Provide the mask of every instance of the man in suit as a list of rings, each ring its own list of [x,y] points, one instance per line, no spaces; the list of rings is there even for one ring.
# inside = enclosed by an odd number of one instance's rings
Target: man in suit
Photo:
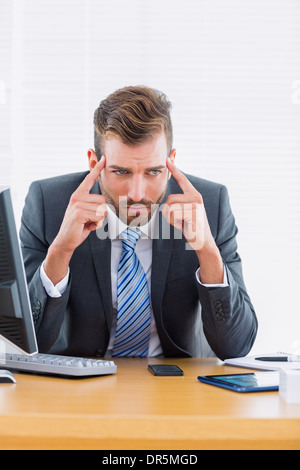
[[[118,266],[122,253],[121,232],[128,227],[139,227],[141,234],[135,249],[146,279],[150,297],[149,339],[146,350],[147,356],[196,357],[216,356],[222,359],[246,355],[252,347],[257,331],[257,319],[243,280],[240,257],[237,253],[236,235],[237,231],[226,188],[222,185],[184,174],[176,167],[169,102],[164,94],[146,87],[126,87],[113,93],[100,103],[94,115],[95,148],[88,151],[89,172],[61,176],[33,183],[29,190],[23,212],[20,235],[39,348],[42,352],[101,357],[113,353],[119,316],[117,284]]]

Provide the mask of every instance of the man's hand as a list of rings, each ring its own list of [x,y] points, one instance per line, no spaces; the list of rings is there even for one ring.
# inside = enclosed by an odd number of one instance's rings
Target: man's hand
[[[182,231],[185,238],[198,257],[200,265],[201,282],[205,284],[218,284],[223,282],[223,263],[218,249],[211,233],[207,218],[202,196],[194,187],[184,174],[179,171],[171,160],[167,157],[167,166],[172,175],[175,179],[182,190],[183,194],[173,194],[169,195],[164,205],[162,213],[170,224]]]
[[[49,249],[44,265],[45,272],[54,285],[64,278],[68,271],[69,262],[76,248],[81,245],[91,232],[101,227],[104,219],[107,215],[106,202],[105,197],[101,195],[89,194],[92,188],[99,176],[105,165],[105,157],[102,158],[89,173],[77,189],[72,195],[59,231],[55,239]]]
[[[73,253],[76,248],[81,245],[91,232],[101,227],[106,214],[106,203],[104,195],[90,194],[90,192],[105,165],[105,157],[103,157],[95,166],[72,195],[63,220],[61,227],[57,236],[53,243],[57,246],[60,245],[63,250]]]
[[[197,191],[184,174],[179,171],[171,160],[167,158],[167,167],[179,185],[183,192],[183,194],[172,194],[168,196],[163,209],[163,214],[170,224],[181,231],[192,248],[197,252],[209,245],[214,244],[214,241],[210,231],[201,194]]]

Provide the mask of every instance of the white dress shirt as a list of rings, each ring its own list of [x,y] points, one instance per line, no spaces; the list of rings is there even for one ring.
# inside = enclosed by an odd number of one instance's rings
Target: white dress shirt
[[[117,318],[117,275],[119,262],[122,254],[122,242],[120,235],[127,227],[107,205],[108,217],[108,226],[109,236],[111,240],[111,276],[113,315],[112,327],[108,349],[106,355],[110,355],[113,347]],[[152,253],[152,242],[151,233],[154,233],[154,226],[156,214],[154,214],[148,223],[139,227],[141,231],[141,236],[136,245],[135,251],[145,272],[149,290],[151,293],[151,275]],[[69,271],[63,280],[54,286],[50,279],[47,277],[42,263],[40,271],[40,275],[42,283],[48,295],[52,297],[60,297],[64,292],[67,286],[69,278]],[[151,305],[151,326],[149,347],[148,356],[151,357],[162,355],[162,349],[156,327],[155,320]],[[228,285],[227,280],[226,271],[224,268],[224,275],[223,284],[204,285],[208,287],[224,287]],[[200,283],[200,267],[195,274],[198,282]]]

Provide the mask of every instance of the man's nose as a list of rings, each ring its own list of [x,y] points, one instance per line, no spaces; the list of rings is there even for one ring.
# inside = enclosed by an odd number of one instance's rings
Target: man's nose
[[[135,175],[131,180],[129,185],[128,194],[128,198],[132,199],[133,201],[138,202],[144,199],[145,193],[145,183],[143,177],[139,175]]]

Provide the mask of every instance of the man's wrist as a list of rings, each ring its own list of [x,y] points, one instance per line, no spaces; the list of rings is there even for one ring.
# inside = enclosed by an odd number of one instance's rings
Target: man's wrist
[[[73,254],[74,253],[70,251],[66,251],[62,249],[54,243],[49,247],[46,258],[44,262],[44,270],[46,275],[50,279],[54,286],[58,284],[68,274],[69,268],[69,264]]]
[[[43,262],[40,268],[40,278],[44,288],[45,288],[46,292],[50,297],[55,298],[61,297],[62,295],[65,291],[67,287],[69,279],[69,268],[67,274],[58,284],[54,285],[45,272],[44,268],[44,264]]]
[[[199,260],[200,272],[200,282],[203,284],[222,284],[224,277],[224,266],[223,261],[218,248],[216,245],[211,245],[202,248],[202,249],[196,252]]]

